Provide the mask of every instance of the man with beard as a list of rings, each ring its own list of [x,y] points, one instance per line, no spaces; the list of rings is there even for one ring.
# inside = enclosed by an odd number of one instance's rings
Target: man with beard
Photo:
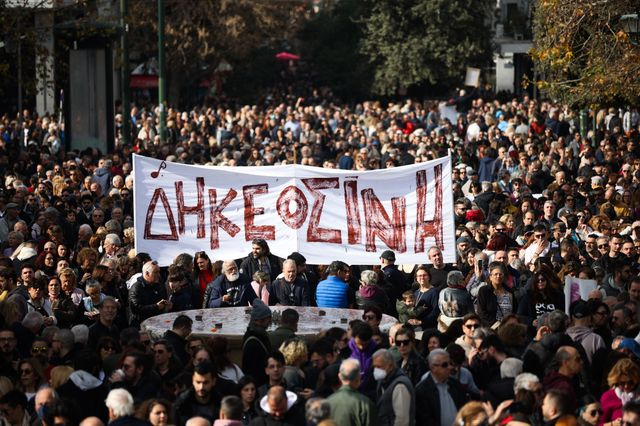
[[[303,280],[297,276],[297,267],[295,261],[291,259],[287,259],[283,264],[283,276],[273,281],[269,289],[270,299],[270,305],[299,306],[308,306],[308,302],[307,289]]]
[[[252,251],[241,263],[239,271],[242,276],[249,282],[250,282],[255,272],[260,271],[267,273],[270,277],[271,281],[275,280],[281,272],[280,261],[277,257],[271,254],[267,243],[264,239],[254,239],[252,242]]]
[[[236,263],[232,260],[225,260],[222,269],[223,273],[207,286],[204,297],[203,308],[209,308],[230,307],[243,305],[247,305],[248,300],[245,300],[245,291],[249,283],[244,276],[239,273]]]

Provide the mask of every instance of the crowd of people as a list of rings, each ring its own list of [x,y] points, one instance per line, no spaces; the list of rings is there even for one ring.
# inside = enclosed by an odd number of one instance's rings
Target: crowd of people
[[[203,107],[184,111],[168,108],[167,140],[159,138],[157,108],[133,108],[116,116],[117,138],[112,152],[68,150],[64,125],[26,110],[0,119],[0,369],[0,422],[4,425],[264,425],[545,425],[640,426],[640,267],[640,149],[638,145],[640,118],[637,108],[594,111],[595,128],[581,131],[574,113],[566,107],[528,98],[503,100],[462,93],[450,102],[458,109],[455,123],[443,116],[436,102],[364,102],[347,106],[313,90],[305,97],[271,95],[261,105]],[[230,167],[296,164],[359,171],[401,166],[452,155],[456,263],[444,263],[441,247],[431,246],[423,265],[397,265],[394,251],[384,250],[373,265],[350,265],[347,259],[337,259],[329,265],[307,265],[304,253],[293,252],[284,260],[270,253],[268,241],[256,238],[244,259],[226,259],[223,253],[181,253],[168,267],[161,267],[147,254],[134,251],[132,152],[169,161]],[[238,355],[224,336],[208,338],[192,332],[193,318],[180,312],[197,308],[224,308],[251,305],[250,320]],[[326,330],[308,341],[297,336],[298,306],[361,309],[363,319]],[[152,335],[140,325],[151,316],[175,311],[175,320],[163,336]],[[588,296],[572,294],[566,307],[564,287],[567,276],[597,283]],[[398,319],[388,330],[379,328],[384,314]],[[122,139],[123,120],[131,120],[132,135]],[[272,305],[285,307],[272,327]]]

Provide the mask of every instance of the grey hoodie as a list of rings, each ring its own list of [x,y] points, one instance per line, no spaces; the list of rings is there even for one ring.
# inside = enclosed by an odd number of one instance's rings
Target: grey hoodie
[[[574,326],[567,329],[567,333],[576,343],[580,343],[583,347],[589,362],[591,364],[593,355],[597,350],[605,347],[605,343],[601,336],[592,331],[589,327],[583,326]]]

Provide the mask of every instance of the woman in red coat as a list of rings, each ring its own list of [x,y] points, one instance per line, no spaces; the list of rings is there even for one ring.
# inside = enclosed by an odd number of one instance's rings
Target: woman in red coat
[[[640,395],[638,392],[638,386],[640,383],[640,368],[631,359],[625,358],[618,361],[611,370],[607,378],[607,382],[611,388],[602,395],[600,401],[603,412],[598,424],[600,426],[614,426],[614,421],[622,418],[622,407],[629,401],[636,400]]]

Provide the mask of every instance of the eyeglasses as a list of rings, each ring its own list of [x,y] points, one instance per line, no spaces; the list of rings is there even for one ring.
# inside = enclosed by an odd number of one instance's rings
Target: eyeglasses
[[[413,341],[409,339],[405,339],[407,340],[395,340],[396,346],[401,346],[410,345]]]
[[[598,246],[596,247],[600,248],[604,248],[608,246],[608,244],[604,243],[606,244],[598,244]]]
[[[546,278],[542,277],[538,277],[537,280],[537,282],[542,282],[546,281]]]
[[[105,346],[101,349],[108,351],[112,351],[116,349],[112,346]]]
[[[450,364],[449,362],[444,362],[440,364],[432,364],[431,367],[438,367],[445,368],[449,368]]]
[[[23,375],[27,375],[32,373],[34,371],[30,369],[20,369],[20,374]]]
[[[480,324],[478,323],[474,323],[470,324],[465,324],[465,327],[469,329],[476,329],[480,327]]]
[[[546,237],[546,235],[544,234],[534,234],[535,238],[537,239],[541,239]]]
[[[618,387],[635,387],[635,382],[631,381],[622,381],[617,384]]]
[[[496,228],[496,230],[495,228],[496,232],[503,232],[507,229],[503,228]]]

